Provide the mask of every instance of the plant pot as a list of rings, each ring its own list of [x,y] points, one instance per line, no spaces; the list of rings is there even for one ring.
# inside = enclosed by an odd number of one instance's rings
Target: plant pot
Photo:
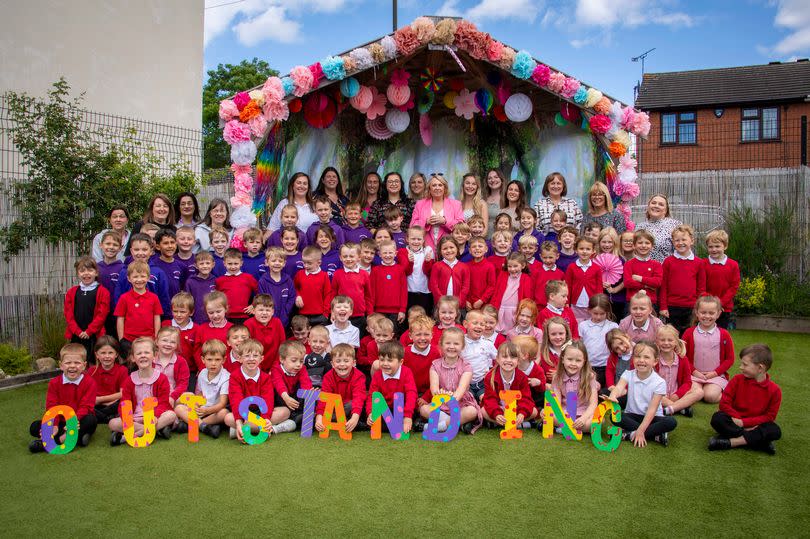
[[[736,315],[736,329],[771,331],[793,333],[810,333],[810,318],[776,316],[770,315]]]

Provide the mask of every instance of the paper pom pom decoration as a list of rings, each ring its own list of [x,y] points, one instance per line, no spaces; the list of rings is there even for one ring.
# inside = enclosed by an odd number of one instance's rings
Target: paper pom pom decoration
[[[264,104],[265,100],[264,94],[262,90],[253,90],[249,92],[249,96],[256,104],[260,106]],[[279,81],[279,88],[280,86],[280,79]]]
[[[354,77],[350,77],[341,81],[340,86],[340,91],[343,96],[347,98],[351,98],[357,95],[360,89],[360,85],[358,81]]]
[[[242,228],[255,226],[256,222],[256,216],[253,214],[249,205],[243,205],[233,210],[230,215],[230,222],[232,227],[237,229]]]
[[[475,92],[475,103],[478,109],[482,115],[486,116],[490,111],[494,103],[494,98],[492,92],[485,88],[481,88]]]
[[[282,80],[277,77],[269,77],[263,85],[261,92],[265,101],[282,101],[286,94]]]
[[[234,96],[233,101],[237,107],[237,109],[241,112],[246,105],[250,102],[250,98],[248,92],[239,92]]]
[[[395,109],[392,109],[387,112],[385,116],[385,125],[392,133],[402,133],[408,128],[410,121],[409,113]]]
[[[564,97],[568,98],[572,98],[576,92],[580,87],[581,83],[577,79],[568,77],[564,81],[563,86],[560,92]]]
[[[430,90],[424,92],[420,95],[419,100],[417,107],[419,113],[424,114],[428,112],[432,107],[434,103],[435,98],[435,94]]]
[[[452,45],[455,39],[456,21],[450,18],[444,18],[436,24],[436,31],[431,41],[436,44],[443,45]]]
[[[504,47],[503,43],[493,39],[489,44],[487,51],[487,59],[493,62],[498,62],[502,56]]]
[[[294,91],[295,85],[290,77],[283,77],[281,80],[282,86],[286,95],[291,95]]]
[[[547,85],[550,90],[556,93],[560,93],[562,90],[565,83],[566,77],[562,73],[556,72],[552,72],[549,77]]]
[[[518,123],[525,121],[531,116],[533,110],[533,106],[530,98],[526,94],[518,93],[509,97],[504,107],[507,118],[511,121]]]
[[[628,130],[638,136],[645,138],[648,136],[651,126],[648,114],[645,112],[636,112],[628,124]]]
[[[445,81],[445,77],[438,74],[435,68],[427,67],[419,76],[421,86],[425,89],[434,92],[438,92],[441,88]]]
[[[256,138],[261,138],[264,134],[267,127],[268,122],[263,115],[259,115],[248,121],[248,125],[251,131],[251,134]],[[287,116],[282,118],[279,118],[279,120],[286,120]],[[288,109],[284,108],[287,113],[288,117]]]
[[[454,99],[454,109],[457,116],[467,119],[472,119],[478,109],[475,102],[474,94],[472,94],[466,89],[462,89]]]
[[[392,137],[393,133],[387,128],[384,117],[380,116],[374,120],[367,119],[365,123],[366,130],[371,137],[380,140],[385,140]]]
[[[313,80],[312,84],[313,88],[317,88],[324,77],[324,72],[322,66],[320,62],[317,62],[308,66],[308,67],[313,76]]]
[[[380,43],[374,43],[369,45],[368,49],[375,64],[376,63],[383,63],[386,59],[386,55],[385,51]]]
[[[343,80],[346,76],[346,72],[344,66],[344,62],[342,58],[338,56],[330,56],[323,60],[320,65],[326,78],[330,80]]]
[[[447,92],[443,98],[443,102],[445,106],[451,110],[455,108],[455,99],[458,95],[455,91]]]
[[[619,129],[614,132],[611,137],[611,140],[620,144],[626,147],[630,147],[630,138],[629,134],[625,131]]]
[[[300,98],[312,89],[314,78],[310,68],[303,66],[295,66],[290,73],[290,77],[294,85],[293,93]]]
[[[349,55],[344,55],[340,57],[343,62],[344,70],[347,73],[353,73],[357,71],[356,61]]]
[[[367,118],[372,120],[385,114],[387,100],[385,95],[379,93],[376,87],[371,87],[372,99],[370,106],[367,108],[366,113]]]
[[[414,31],[420,43],[423,44],[427,43],[432,39],[436,32],[436,28],[432,19],[423,16],[415,19],[411,25],[411,27]]]
[[[318,92],[309,96],[304,100],[304,118],[308,125],[314,128],[321,129],[329,127],[335,120],[337,113],[336,105],[333,99],[323,93]]]
[[[500,122],[506,122],[508,118],[505,113],[504,106],[499,104],[493,107],[492,115]]]
[[[239,120],[243,123],[248,123],[249,120],[261,114],[261,109],[255,101],[251,100],[241,111],[239,116]]]
[[[587,99],[587,91],[584,87],[580,86],[580,87],[573,96],[573,100],[576,104],[583,107]]]
[[[232,120],[227,122],[223,131],[223,138],[230,146],[243,141],[249,141],[251,135],[249,126],[237,120]]]
[[[219,112],[219,116],[221,120],[227,122],[239,116],[239,111],[235,103],[231,100],[224,100],[220,102]]]
[[[374,96],[370,87],[364,86],[361,85],[357,94],[350,99],[350,103],[354,108],[363,113],[365,113],[371,105],[373,100]]]
[[[397,46],[396,42],[392,36],[388,35],[383,37],[380,43],[383,49],[385,54],[385,58],[389,60],[395,58],[397,55]]]
[[[357,48],[351,51],[350,56],[355,62],[355,69],[360,70],[364,70],[369,68],[373,66],[375,62],[369,49],[363,48]]]
[[[251,165],[257,155],[257,149],[255,145],[252,141],[248,140],[247,141],[237,142],[231,146],[231,161],[238,165]]]
[[[302,102],[300,98],[295,98],[289,102],[289,110],[294,113],[297,113],[301,111],[303,106]]]
[[[420,114],[419,126],[420,134],[422,141],[425,146],[431,146],[433,138],[433,132],[432,123],[429,116],[426,114]]]
[[[394,34],[394,40],[396,44],[397,50],[401,55],[406,56],[412,54],[421,44],[415,31],[410,26],[406,26],[398,29]]]
[[[410,88],[406,85],[399,85],[391,84],[387,87],[386,94],[387,98],[390,103],[395,106],[400,106],[406,104],[411,95]]]
[[[391,75],[391,84],[397,86],[407,86],[409,82],[410,77],[410,73],[402,69],[398,68],[393,71]]]
[[[609,114],[611,110],[611,101],[606,97],[602,97],[593,107],[594,111],[599,114]]]
[[[549,82],[551,73],[549,67],[543,64],[538,64],[535,68],[531,76],[532,80],[538,85],[542,87],[547,85]]]
[[[621,157],[626,154],[627,149],[624,145],[618,142],[611,142],[608,147],[608,151],[613,158],[616,159]]]
[[[602,99],[603,95],[600,91],[590,87],[587,91],[587,94],[585,102],[585,107],[592,108]]]
[[[516,54],[511,70],[512,74],[521,79],[528,79],[532,74],[537,64],[530,54],[526,51],[521,51]]]
[[[561,114],[564,119],[569,122],[575,123],[579,121],[581,116],[579,108],[567,102],[563,102],[561,105]]]

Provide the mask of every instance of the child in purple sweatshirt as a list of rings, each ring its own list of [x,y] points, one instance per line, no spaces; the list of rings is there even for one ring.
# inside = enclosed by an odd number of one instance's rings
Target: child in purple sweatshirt
[[[209,321],[204,305],[204,300],[205,296],[216,289],[215,282],[216,278],[212,273],[214,265],[214,259],[212,253],[205,251],[200,251],[195,257],[195,262],[196,272],[186,280],[184,290],[192,295],[194,299],[194,307],[192,321],[196,324],[203,324]]]
[[[282,248],[276,247],[267,249],[266,258],[266,265],[268,270],[258,282],[258,294],[267,294],[273,297],[274,303],[274,315],[279,318],[284,328],[288,325],[295,302],[297,294],[291,277],[282,273],[287,257]]]
[[[345,241],[359,244],[363,239],[372,238],[372,234],[361,222],[361,209],[359,203],[353,202],[346,205],[345,218],[346,224],[342,227],[344,235]]]

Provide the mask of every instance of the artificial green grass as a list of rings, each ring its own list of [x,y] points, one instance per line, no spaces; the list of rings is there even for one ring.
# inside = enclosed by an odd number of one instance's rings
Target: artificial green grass
[[[0,526],[3,536],[214,536],[283,535],[290,536],[436,536],[595,535],[603,537],[686,536],[799,536],[808,533],[807,445],[810,440],[802,409],[810,399],[805,363],[810,347],[810,335],[738,331],[733,334],[736,350],[753,342],[768,342],[776,353],[772,376],[783,389],[783,403],[778,420],[784,434],[774,457],[744,449],[710,454],[705,448],[712,431],[708,420],[716,407],[699,404],[692,420],[680,415],[668,449],[654,443],[642,450],[624,442],[614,455],[597,451],[586,436],[581,442],[542,439],[538,431],[527,432],[522,440],[501,441],[496,430],[482,430],[473,436],[460,435],[449,444],[428,442],[416,435],[410,441],[371,440],[365,431],[350,441],[299,438],[298,433],[280,435],[259,446],[243,446],[224,436],[215,441],[202,435],[197,445],[179,435],[145,449],[109,447],[107,427],[101,425],[90,446],[63,456],[27,453],[28,426],[43,410],[45,384],[0,393],[0,460],[2,464]]]

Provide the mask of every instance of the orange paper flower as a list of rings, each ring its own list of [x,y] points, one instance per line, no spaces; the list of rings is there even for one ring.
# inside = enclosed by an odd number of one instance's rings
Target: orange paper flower
[[[242,110],[240,113],[240,122],[247,123],[248,121],[261,114],[261,109],[255,101],[251,100]]]

